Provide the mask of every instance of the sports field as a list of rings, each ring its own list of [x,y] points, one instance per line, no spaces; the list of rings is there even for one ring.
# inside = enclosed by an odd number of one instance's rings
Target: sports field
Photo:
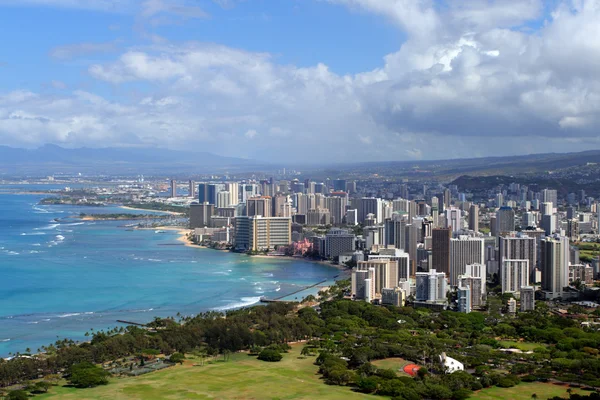
[[[501,400],[510,399],[521,400],[532,399],[532,395],[536,393],[538,399],[546,399],[557,396],[560,396],[566,399],[569,397],[567,392],[568,386],[564,385],[557,385],[549,383],[520,383],[520,384],[511,388],[505,388],[493,387],[482,390],[472,395],[469,399],[488,400]],[[588,393],[577,389],[572,389],[572,393]]]
[[[108,385],[89,389],[77,389],[59,386],[51,388],[49,393],[35,397],[36,399],[71,400],[87,399],[91,400],[106,399],[219,399],[227,400],[278,399],[292,400],[301,399],[345,400],[364,399],[385,399],[385,397],[359,394],[346,387],[326,385],[317,373],[317,367],[313,363],[315,357],[299,358],[302,345],[297,345],[278,362],[272,363],[260,361],[243,353],[232,354],[229,361],[217,360],[203,366],[193,366],[201,363],[199,359],[187,359],[184,364],[138,377],[113,378]],[[482,390],[472,395],[472,399],[490,400],[503,399],[531,399],[534,392],[539,400],[555,396],[568,398],[567,387],[546,383],[523,383],[508,389],[495,387]],[[407,361],[400,359],[389,359],[373,362],[380,367],[397,369]]]
[[[326,385],[317,374],[318,367],[313,364],[315,357],[299,358],[302,345],[297,345],[278,362],[270,363],[261,361],[242,353],[231,355],[229,362],[218,361],[202,366],[193,366],[201,360],[187,360],[183,365],[133,378],[112,379],[108,385],[89,389],[79,389],[60,387],[52,388],[49,393],[35,398],[37,399],[69,400],[90,399],[219,399],[227,400],[232,399],[321,399],[342,400],[365,399],[382,399],[382,397],[365,395],[353,392],[350,388]]]

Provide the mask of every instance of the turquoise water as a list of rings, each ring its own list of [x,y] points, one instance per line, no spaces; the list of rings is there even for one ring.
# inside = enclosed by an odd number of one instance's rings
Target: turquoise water
[[[178,242],[176,232],[157,233],[153,230],[129,230],[124,226],[128,222],[83,222],[69,217],[80,214],[124,212],[117,207],[39,206],[40,195],[0,194],[0,357],[29,348],[33,351],[60,338],[84,340],[86,330],[118,326],[117,320],[148,322],[156,316],[192,315],[209,310],[225,310],[257,303],[261,296],[274,298],[326,279],[330,280],[340,272],[330,267],[301,261],[260,259],[227,252],[187,247]]]

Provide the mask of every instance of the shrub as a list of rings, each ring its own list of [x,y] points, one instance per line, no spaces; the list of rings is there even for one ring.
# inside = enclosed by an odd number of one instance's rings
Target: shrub
[[[183,362],[185,359],[185,358],[184,354],[180,353],[173,353],[170,357],[169,361],[170,360],[173,363],[178,363],[183,364]]]
[[[282,355],[277,351],[272,349],[264,349],[259,353],[258,358],[259,360],[271,362],[277,362],[281,360],[282,359]]]
[[[69,380],[72,385],[79,388],[87,388],[107,384],[109,373],[101,368],[88,362],[82,362],[84,363],[74,364],[70,369],[70,375]]]

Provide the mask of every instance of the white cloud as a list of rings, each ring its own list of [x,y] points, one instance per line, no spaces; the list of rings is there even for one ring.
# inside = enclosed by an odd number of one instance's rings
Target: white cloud
[[[143,143],[190,149],[207,147],[232,155],[276,159],[281,161],[322,159],[355,160],[443,158],[532,152],[579,150],[598,145],[597,133],[600,120],[600,44],[595,38],[600,37],[600,2],[584,2],[573,5],[557,4],[551,15],[544,15],[541,1],[503,1],[473,0],[447,3],[447,8],[434,1],[366,0],[328,0],[351,9],[385,16],[408,35],[399,50],[384,57],[381,67],[358,74],[341,76],[323,64],[306,67],[280,64],[272,55],[205,43],[165,44],[127,50],[113,61],[91,65],[88,70],[91,77],[113,84],[118,92],[132,84],[144,89],[113,101],[82,90],[57,98],[24,91],[0,95],[0,140],[28,145],[46,141],[91,145],[105,141],[116,144]],[[145,11],[148,18],[164,12],[167,2],[150,1]],[[538,27],[533,33],[524,27],[533,19]]]

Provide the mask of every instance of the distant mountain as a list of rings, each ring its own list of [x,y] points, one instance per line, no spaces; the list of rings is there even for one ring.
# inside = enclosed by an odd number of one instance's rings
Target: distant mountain
[[[0,171],[5,173],[38,171],[46,173],[57,172],[93,171],[97,173],[103,172],[108,173],[146,173],[154,171],[193,170],[209,170],[217,172],[259,165],[256,161],[216,155],[208,152],[179,151],[154,148],[80,148],[70,149],[48,144],[36,149],[25,149],[0,146]]]

